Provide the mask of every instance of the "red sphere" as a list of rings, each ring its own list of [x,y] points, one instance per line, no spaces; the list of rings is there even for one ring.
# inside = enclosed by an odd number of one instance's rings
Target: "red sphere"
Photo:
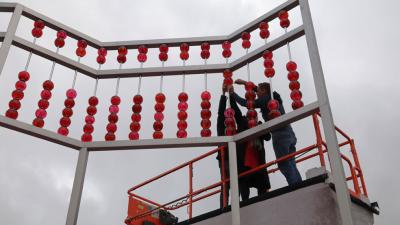
[[[141,115],[137,113],[133,113],[131,116],[131,120],[134,122],[140,122],[141,120]]]
[[[81,39],[82,40],[78,40],[77,45],[78,48],[84,48],[84,50],[87,46],[87,42],[85,40]]]
[[[85,48],[82,48],[80,47],[76,49],[76,55],[80,57],[84,57],[86,55],[86,51]]]
[[[93,116],[89,115],[88,114],[85,118],[85,122],[88,124],[94,124],[95,120],[95,118]]]
[[[18,90],[24,91],[26,88],[26,83],[23,81],[17,81],[15,85],[15,88]]]
[[[141,63],[143,63],[147,61],[147,55],[142,53],[139,53],[137,57],[138,61]]]
[[[290,71],[288,74],[288,80],[293,81],[297,81],[299,78],[299,73],[296,71]]]
[[[87,133],[83,134],[81,137],[81,141],[86,142],[91,142],[92,140],[92,135]]]
[[[11,119],[17,119],[18,117],[18,111],[16,110],[10,109],[9,108],[6,112],[5,116]]]
[[[133,97],[133,102],[136,104],[142,104],[143,100],[143,97],[140,95],[138,94]]]
[[[188,60],[189,56],[189,53],[186,51],[182,51],[180,54],[180,58],[183,60]]]
[[[228,41],[224,41],[222,44],[222,48],[225,50],[229,50],[231,47],[231,43]]]
[[[155,100],[157,103],[164,103],[166,98],[164,94],[162,93],[158,93],[157,95],[156,93]]]
[[[114,123],[108,123],[107,127],[106,125],[106,130],[111,133],[115,133],[117,130],[117,125]]]
[[[235,121],[233,117],[226,117],[224,121],[225,126],[228,127],[234,127],[235,125]]]
[[[189,51],[189,45],[187,43],[183,43],[180,45],[180,49],[183,53],[184,51],[187,52]]]
[[[178,119],[181,120],[186,120],[188,116],[187,112],[183,111],[179,111],[177,115]]]
[[[138,52],[142,54],[147,54],[148,52],[148,48],[144,45],[142,45],[138,47]]]
[[[45,25],[45,23],[41,20],[37,20],[34,22],[34,26],[35,28],[44,29]]]
[[[273,110],[268,113],[268,117],[269,119],[273,119],[279,117],[281,115],[280,111],[276,110]]]
[[[210,92],[206,91],[203,91],[201,94],[201,99],[203,100],[207,100],[208,102],[211,98],[211,96]]]
[[[163,121],[164,119],[164,114],[161,112],[156,112],[154,115],[154,119],[158,121]]]
[[[229,86],[233,84],[233,79],[231,78],[225,78],[223,81],[224,85]]]
[[[252,119],[248,121],[248,126],[249,128],[253,128],[253,127],[257,126],[257,120],[253,119]]]
[[[72,108],[68,107],[66,108],[64,108],[62,112],[63,116],[66,117],[71,117],[73,115],[73,111]]]
[[[140,123],[136,122],[132,122],[130,125],[130,130],[134,132],[138,132],[140,129],[141,128]]]
[[[36,118],[40,118],[42,119],[46,118],[47,114],[46,110],[42,109],[37,109],[35,113]]]
[[[116,139],[116,137],[114,133],[107,133],[105,136],[105,140],[108,141],[115,141]]]
[[[77,95],[77,94],[76,90],[72,89],[68,89],[66,93],[66,97],[70,99],[75,99]]]
[[[65,43],[64,39],[61,38],[57,38],[54,43],[56,47],[61,48],[65,45]]]
[[[121,101],[120,97],[118,96],[112,96],[111,99],[111,104],[114,105],[119,105]]]
[[[259,34],[262,39],[265,39],[269,37],[270,35],[270,34],[269,30],[265,29],[261,29]]]
[[[90,106],[97,106],[99,102],[98,98],[95,96],[93,96],[89,98],[88,102]]]
[[[229,50],[223,50],[222,54],[224,58],[228,58],[232,55],[232,51],[228,49]]]
[[[136,132],[130,132],[129,135],[129,139],[132,140],[138,140],[139,138],[139,134]]]
[[[177,124],[178,129],[181,130],[185,130],[187,127],[188,126],[186,121],[184,120],[179,120]]]
[[[225,71],[224,69],[223,76],[225,78],[231,78],[233,74],[231,70],[227,69]]]
[[[19,80],[25,82],[29,80],[30,79],[30,75],[29,72],[25,71],[20,71],[22,72],[19,72],[18,76]]]
[[[231,108],[227,108],[224,112],[224,116],[226,117],[233,118],[235,114],[234,110]]]
[[[279,108],[279,102],[276,100],[272,99],[268,102],[267,107],[270,111],[274,110],[278,110]]]
[[[159,48],[159,51],[162,52],[167,53],[168,51],[168,45],[164,44],[161,44]]]
[[[211,126],[211,121],[208,119],[202,119],[201,123],[201,127],[204,129],[209,129]]]
[[[43,85],[42,85],[45,90],[51,91],[54,87],[54,83],[50,80],[47,80],[43,82]]]
[[[207,42],[203,42],[201,45],[201,50],[208,50],[206,51],[210,50],[210,44]]]
[[[203,119],[207,119],[211,118],[211,114],[212,114],[210,110],[208,109],[202,109],[200,115],[201,113],[201,118]]]
[[[159,60],[162,61],[167,61],[168,59],[168,54],[164,52],[160,52],[162,53],[159,53]]]
[[[109,107],[109,112],[111,113],[115,113],[115,114],[119,112],[119,107],[116,105],[112,105],[110,106]]]
[[[300,83],[297,81],[291,81],[289,84],[290,91],[291,90],[296,90],[300,89]]]
[[[302,94],[298,89],[297,91],[296,89],[292,91],[290,95],[290,96],[293,101],[297,101],[301,100],[302,96]]]
[[[20,109],[21,105],[20,101],[18,100],[13,99],[13,101],[12,99],[9,103],[9,108],[15,110],[16,110]]]
[[[98,51],[98,55],[101,56],[106,56],[107,54],[107,49],[103,48],[99,48]]]
[[[124,46],[122,46],[118,48],[118,54],[121,55],[127,55],[128,51],[126,47]]]
[[[62,127],[66,127],[70,126],[71,122],[70,118],[68,117],[62,117],[60,120],[60,124]]]
[[[233,127],[227,127],[225,131],[226,136],[232,136],[232,135],[236,134],[236,129]]]
[[[297,67],[297,64],[293,61],[289,61],[286,65],[286,67],[289,72],[294,71],[296,71]]]
[[[177,138],[186,138],[187,136],[187,132],[184,130],[178,130],[177,133]]]
[[[250,33],[246,32],[242,32],[241,36],[242,40],[249,40],[251,37]]]
[[[188,99],[188,94],[185,92],[181,92],[178,96],[178,100],[181,102],[186,102]]]
[[[274,77],[275,73],[275,69],[273,68],[265,68],[264,73],[264,75],[268,78],[270,78]]]
[[[139,114],[142,110],[142,106],[139,104],[134,104],[132,107],[132,112]]]
[[[257,117],[257,111],[253,109],[249,109],[251,110],[248,110],[247,115],[248,118],[253,119]]]
[[[188,104],[185,102],[182,102],[178,103],[178,109],[181,111],[186,111],[188,108]]]
[[[165,108],[165,105],[162,103],[157,103],[156,102],[155,107],[156,112],[163,112]]]
[[[256,86],[253,82],[249,81],[247,82],[246,82],[245,86],[245,90],[248,91],[253,91],[253,90]]]
[[[301,100],[297,100],[292,102],[292,107],[294,110],[300,108],[304,106],[304,104]]]
[[[44,120],[39,118],[35,118],[32,123],[32,125],[34,125],[36,127],[42,128],[44,125]]]
[[[127,59],[126,56],[127,55],[119,54],[117,57],[117,61],[121,64],[125,63]]]
[[[268,58],[264,60],[264,67],[267,68],[272,68],[274,65],[274,61],[271,59]]]
[[[84,133],[86,133],[91,134],[94,130],[94,128],[92,124],[85,124],[83,128]]]
[[[287,19],[283,20],[280,21],[280,26],[283,28],[285,28],[289,27],[290,23],[291,22]]]
[[[14,90],[12,93],[12,98],[18,100],[20,100],[24,98],[24,92],[20,90]]]
[[[72,99],[69,98],[64,101],[64,106],[68,108],[73,108],[75,104],[75,101]]]
[[[245,94],[245,98],[248,100],[254,100],[256,97],[256,95],[254,91],[247,91]]]
[[[87,112],[89,116],[90,114],[92,116],[96,114],[97,112],[97,108],[94,106],[90,106],[87,108]]]
[[[67,33],[63,30],[59,30],[57,33],[57,38],[64,39],[67,37]]]
[[[254,109],[255,107],[255,102],[252,100],[248,100],[246,106],[248,109]]]
[[[41,94],[41,98],[47,100],[48,100],[52,97],[52,93],[48,90],[42,90]]]
[[[272,59],[273,57],[273,53],[271,51],[267,50],[265,52],[264,50],[263,57],[265,59]]]
[[[211,130],[209,129],[202,129],[200,135],[201,133],[201,137],[210,137],[211,135]]]
[[[155,131],[153,134],[153,138],[156,139],[162,139],[163,137],[163,133],[160,131]]]
[[[263,30],[267,30],[269,27],[268,23],[266,22],[261,22],[259,25],[259,29]]]
[[[42,29],[38,28],[33,28],[31,34],[32,32],[32,36],[36,38],[40,38],[43,34],[43,33]]]
[[[289,15],[287,11],[285,10],[281,10],[278,14],[279,19],[282,20],[288,19]]]
[[[161,131],[163,128],[163,123],[160,121],[156,121],[153,123],[153,127],[155,131]]]
[[[117,123],[119,119],[117,114],[113,113],[111,113],[108,117],[108,121],[111,123]]]
[[[202,50],[200,56],[201,54],[201,58],[204,59],[208,59],[210,56],[210,52],[207,50]]]
[[[210,109],[211,105],[211,103],[207,100],[203,100],[201,103],[201,108],[204,109]]]
[[[248,40],[243,40],[242,45],[243,48],[246,49],[250,48],[251,46],[251,42]]]
[[[105,56],[101,55],[99,55],[96,60],[98,64],[103,64],[107,61],[106,60]]]

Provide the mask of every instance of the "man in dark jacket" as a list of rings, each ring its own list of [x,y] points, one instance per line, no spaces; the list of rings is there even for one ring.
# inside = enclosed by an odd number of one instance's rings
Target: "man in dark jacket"
[[[296,147],[297,139],[293,130],[290,124],[277,129],[271,131],[274,151],[277,159],[283,157],[296,151]],[[257,98],[255,101],[255,108],[260,108],[264,121],[269,121],[268,115],[269,111],[267,107],[267,102],[271,99],[270,88],[269,83],[260,83],[256,89],[257,93]],[[289,185],[292,185],[301,182],[302,180],[301,176],[297,168],[294,157],[289,159],[278,163],[278,167],[282,173],[285,177]],[[277,92],[273,92],[273,98],[279,102],[279,110],[282,116],[285,112],[280,95]],[[237,102],[242,106],[246,106],[247,100],[241,97],[233,92],[231,96]],[[247,83],[243,80],[239,79],[234,82],[241,85]]]
[[[270,184],[268,175],[266,170],[262,170],[252,174],[239,179],[239,192],[243,200],[248,200],[250,192],[248,188],[253,187],[257,188],[259,195],[266,192],[270,188]],[[225,87],[221,96],[219,104],[217,122],[217,132],[218,136],[225,136],[225,119],[224,112],[226,108],[227,97],[225,96],[225,92],[227,91]],[[241,132],[248,129],[248,125],[247,118],[243,116],[235,101],[230,97],[231,108],[235,110],[235,119],[237,126],[237,131]],[[238,174],[243,173],[251,168],[246,167],[244,162],[246,149],[248,142],[236,144],[237,156]],[[225,150],[224,160],[226,177],[229,177],[229,160],[228,151]],[[260,164],[265,164],[265,151],[262,143],[261,146],[263,147],[257,150],[259,154]],[[219,162],[219,166],[221,171],[221,177],[222,175],[222,161],[220,152],[218,152],[217,158]],[[220,199],[221,209],[223,206],[223,191],[221,187],[221,192]],[[229,184],[227,184],[227,200],[229,193]],[[266,135],[265,139],[269,140],[271,136]],[[259,141],[263,142],[263,139],[259,140]]]

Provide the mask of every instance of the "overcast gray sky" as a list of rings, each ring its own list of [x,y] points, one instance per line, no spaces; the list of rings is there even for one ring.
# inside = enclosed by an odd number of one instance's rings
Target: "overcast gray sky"
[[[397,103],[399,98],[398,85],[400,81],[396,66],[400,57],[399,44],[400,32],[395,24],[400,21],[399,2],[395,0],[377,1],[322,1],[310,0],[311,9],[335,122],[355,139],[371,200],[379,202],[382,212],[376,219],[376,224],[395,224],[397,214],[400,210],[399,179],[396,174],[400,168],[398,162],[400,156],[396,143],[400,138],[397,128],[400,123]],[[283,2],[282,0],[232,0],[108,1],[104,0],[68,1],[25,0],[17,2],[102,41],[111,41],[217,35],[228,34]],[[0,127],[0,223],[42,225],[64,224],[78,152],[8,130]],[[78,224],[121,224],[126,215],[127,201],[126,190],[142,181],[211,149],[195,149],[109,152],[90,155],[81,208]],[[32,121],[42,82],[48,78],[51,62],[34,55],[29,69],[31,76],[23,103],[20,119],[28,123]],[[13,46],[0,78],[0,112],[5,112],[17,74],[25,65],[27,53]],[[45,129],[56,130],[63,106],[64,93],[72,84],[73,71],[57,65],[54,74],[55,89]],[[186,169],[178,174],[141,192],[152,199],[162,202],[184,194],[187,189]],[[304,38],[292,43],[293,57],[298,64],[305,104],[315,100],[315,93]],[[174,137],[176,130],[177,95],[181,90],[181,77],[173,76],[165,79],[164,90],[167,96],[165,129],[167,137]],[[199,136],[199,95],[204,88],[202,76],[188,76],[186,89],[189,94],[189,136]],[[87,99],[92,93],[94,82],[84,76],[79,76],[77,82],[78,97],[71,129],[71,137],[80,138]],[[131,98],[137,91],[137,79],[123,79],[120,94],[123,99],[118,126],[118,139],[126,139],[129,130]],[[94,133],[96,140],[102,140],[105,133],[106,120],[109,98],[115,93],[115,80],[100,81],[99,96],[101,100]],[[141,135],[148,139],[152,132],[153,97],[158,90],[159,78],[146,78],[143,82],[145,100]],[[287,57],[286,48],[276,50],[275,57],[277,75],[274,79],[275,88],[280,92],[285,100],[285,108],[290,109],[289,93],[284,67]],[[218,173],[216,160],[212,157],[195,167],[195,187],[201,187],[217,180]],[[310,118],[293,124],[299,140],[297,147],[302,148],[314,142]],[[214,125],[217,104],[220,93],[221,75],[215,74],[209,76],[209,88],[213,95],[213,119]],[[25,19],[20,24],[17,34],[31,41],[32,21]],[[257,82],[263,82],[262,63],[259,59],[251,65],[252,79]],[[56,33],[47,28],[38,44],[54,49],[53,42]],[[217,197],[195,206],[195,215],[216,208]],[[61,54],[74,58],[75,41],[67,38],[67,46],[73,46],[61,50]],[[279,172],[270,177],[274,189],[286,184]],[[85,64],[95,67],[95,50],[89,48],[87,57],[82,60]],[[138,67],[136,60],[137,51],[129,51],[127,67]],[[199,48],[191,48],[189,64],[199,63]],[[219,46],[212,49],[211,63],[222,62]],[[10,14],[0,13],[0,31],[6,30]],[[178,50],[172,50],[167,65],[178,65]],[[117,68],[115,53],[110,53],[105,68]],[[298,9],[291,13],[292,27],[301,24]],[[317,161],[311,161],[299,166],[303,177],[306,170],[317,165]],[[272,38],[283,34],[275,22],[270,25]],[[149,51],[149,62],[144,66],[161,65],[154,59],[155,51]],[[237,41],[233,48],[234,59],[244,54]],[[271,146],[267,143],[267,161],[274,158]],[[234,73],[234,78],[246,78],[245,69]],[[261,45],[256,31],[253,35],[253,46]],[[185,218],[185,208],[177,213],[181,218]]]

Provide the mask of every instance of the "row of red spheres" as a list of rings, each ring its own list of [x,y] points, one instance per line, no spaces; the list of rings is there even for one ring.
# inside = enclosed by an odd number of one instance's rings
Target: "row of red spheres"
[[[182,119],[179,118],[179,115],[178,117],[178,121],[177,126],[178,130],[176,136],[179,138],[185,138],[187,137],[187,133],[186,129],[188,125],[187,126],[186,118]],[[178,104],[178,110],[179,110],[178,114],[182,112],[186,112],[188,108],[187,99],[188,101],[188,94],[185,92],[181,92],[178,96],[179,103]]]
[[[64,136],[67,136],[69,133],[68,127],[69,127],[71,123],[71,119],[70,118],[73,114],[73,110],[72,110],[75,104],[75,99],[77,95],[76,91],[73,89],[69,89],[66,93],[67,98],[64,103],[65,108],[64,108],[62,112],[63,116],[60,120],[59,122],[60,126],[58,130],[58,133]]]
[[[94,130],[94,126],[93,125],[95,122],[95,118],[94,116],[97,112],[97,106],[99,102],[98,98],[95,96],[91,96],[88,101],[89,106],[87,108],[87,115],[85,118],[85,124],[83,128],[83,135],[81,136],[81,140],[84,142],[91,142],[93,138],[92,139],[92,134]]]
[[[157,93],[155,97],[156,103],[154,107],[156,112],[154,116],[155,121],[153,124],[153,130],[154,128],[153,137],[155,139],[162,139],[163,137],[162,128],[163,130],[163,124],[162,122],[164,118],[163,110],[164,112],[165,107],[164,103],[166,99],[165,95],[162,93]]]

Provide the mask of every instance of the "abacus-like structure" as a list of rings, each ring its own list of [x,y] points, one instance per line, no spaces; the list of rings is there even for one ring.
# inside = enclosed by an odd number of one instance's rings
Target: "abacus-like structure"
[[[2,44],[0,52],[0,72],[2,72],[11,44],[30,52],[25,68],[19,72],[8,110],[0,118],[0,126],[68,147],[79,150],[79,158],[67,218],[67,225],[76,225],[89,152],[120,150],[197,147],[206,146],[228,146],[229,151],[232,213],[232,224],[240,225],[240,214],[238,194],[238,180],[236,160],[236,143],[256,138],[278,128],[320,112],[330,160],[333,181],[335,185],[341,218],[344,224],[353,224],[348,192],[341,160],[338,151],[338,143],[334,126],[308,3],[308,0],[289,0],[231,34],[223,36],[144,40],[140,41],[102,42],[51,19],[22,5],[14,3],[0,3],[0,12],[12,12],[12,16],[6,32],[0,32],[0,40]],[[207,87],[207,75],[212,74],[223,74],[224,85],[232,85],[235,71],[246,66],[248,79],[246,84],[247,114],[250,129],[236,134],[234,112],[229,105],[225,112],[226,136],[217,136],[211,133],[211,109],[212,94]],[[275,76],[273,51],[280,48],[288,48],[288,61],[286,65],[291,93],[293,111],[281,115],[279,111],[279,102],[272,98],[267,106],[270,112],[268,122],[258,125],[258,119],[254,104],[256,96],[254,90],[255,84],[250,80],[250,64],[260,58],[264,58],[265,76],[271,85],[271,97],[273,89],[272,80]],[[43,87],[35,116],[31,125],[18,120],[18,111],[23,105],[24,91],[30,76],[38,76],[27,71],[32,53],[53,62],[48,79],[44,78]],[[50,103],[52,92],[57,86],[52,80],[55,65],[65,66],[75,71],[71,88],[66,91],[65,108],[61,110],[60,128],[56,131],[44,130],[47,111],[52,109]],[[296,63],[292,59],[290,43],[303,36],[306,40],[318,100],[307,104],[303,103]],[[168,93],[163,93],[163,77],[173,75],[182,77],[182,89],[178,97],[179,102],[178,106],[176,138],[165,138],[163,132],[164,110]],[[80,140],[69,137],[68,128],[73,121],[73,109],[79,90],[75,90],[77,75],[91,77],[95,83],[93,94],[88,100],[86,115]],[[120,78],[139,78],[137,94],[133,98],[132,112],[129,136],[117,138],[117,125],[121,99],[118,95]],[[95,126],[95,117],[99,101],[105,101],[97,97],[97,86],[100,79],[117,79],[115,95],[111,97],[109,109],[108,124],[105,130],[104,140],[93,140],[92,134]],[[160,77],[160,90],[155,95],[153,134],[151,138],[145,138],[139,135],[145,124],[141,121],[142,101],[150,101],[141,96],[141,80],[151,76]],[[185,79],[187,75],[203,75],[205,83],[201,96],[191,98],[198,99],[202,109],[197,121],[187,122],[187,114],[189,93],[185,91]],[[15,35],[20,20],[23,16],[33,20],[33,43]],[[58,33],[54,43],[56,51],[37,45],[36,41],[46,33],[46,29],[53,29]],[[60,55],[59,51],[65,46],[65,38],[75,39],[77,43],[76,60]],[[98,49],[97,63],[99,68],[93,68],[80,62],[81,57],[85,57],[87,46]],[[180,48],[181,66],[166,66],[169,48]],[[298,6],[300,7],[303,24],[288,30],[290,24],[289,11]],[[197,47],[201,48],[200,56],[190,55],[204,60],[204,64],[194,65],[186,65],[190,50]],[[278,19],[284,32],[270,41],[269,22]],[[231,44],[240,39],[246,54],[230,62],[230,57],[235,53],[231,48]],[[208,64],[209,57],[222,57],[218,54],[214,56],[210,50],[210,46],[218,46],[226,63],[216,64]],[[123,68],[122,65],[128,60],[133,60],[132,53],[137,49],[138,53],[137,58],[141,68]],[[259,33],[259,38],[264,39],[266,44],[251,50],[251,40],[258,37],[252,33]],[[195,135],[188,134],[186,130],[191,123],[201,123],[201,130]],[[118,69],[102,69],[101,66],[111,60],[117,60],[120,65]],[[147,58],[148,49],[159,49],[159,59]],[[158,67],[143,67],[144,62],[157,59],[162,64]],[[118,59],[107,58],[107,52],[118,50]]]

